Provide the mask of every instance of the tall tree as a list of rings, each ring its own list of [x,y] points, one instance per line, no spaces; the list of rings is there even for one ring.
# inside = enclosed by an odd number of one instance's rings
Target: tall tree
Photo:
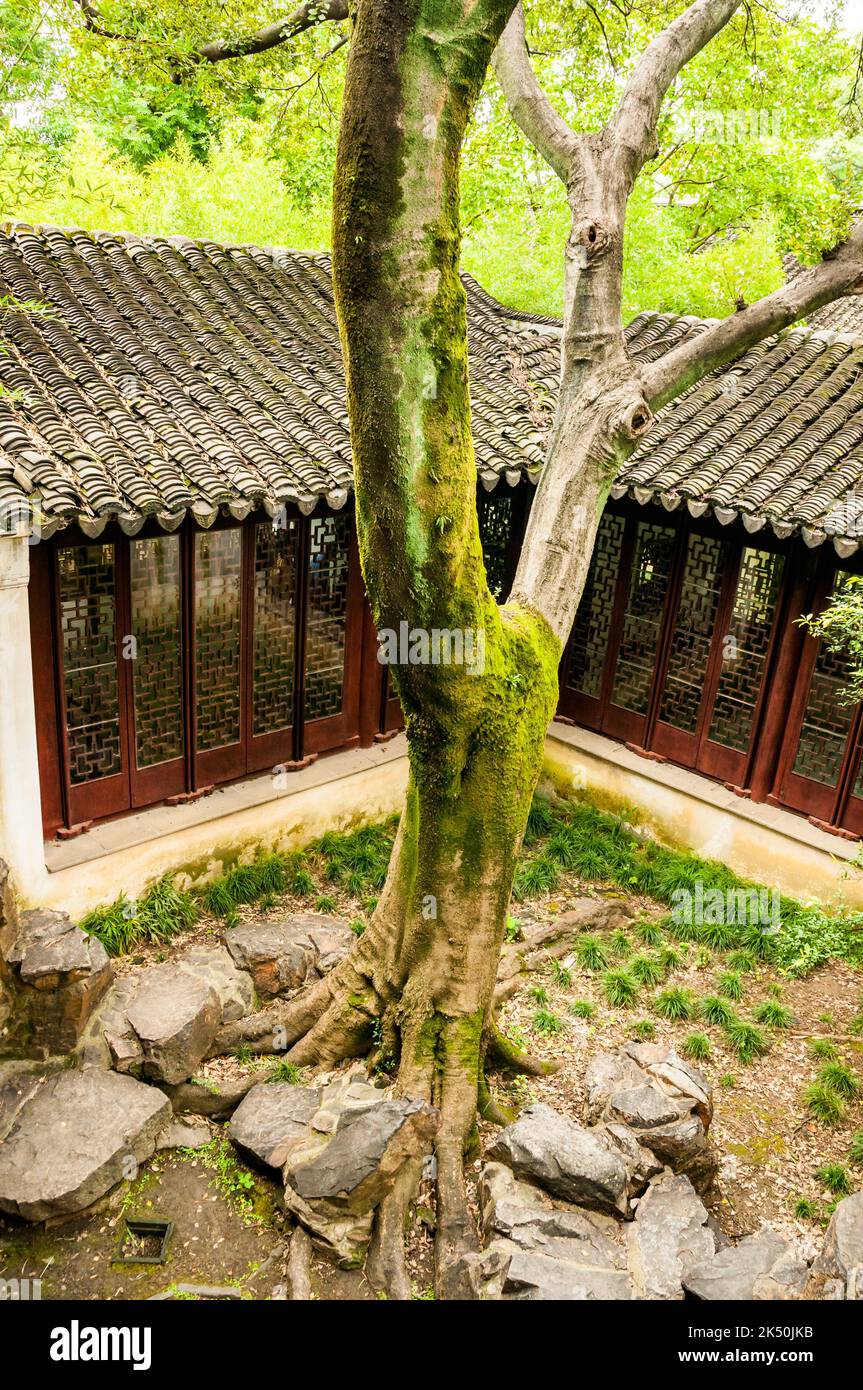
[[[649,431],[656,409],[751,345],[863,282],[863,229],[787,286],[689,340],[653,364],[639,366],[628,354],[620,322],[626,208],[639,173],[654,150],[663,99],[680,72],[732,18],[741,0],[697,0],[652,39],[634,65],[610,119],[595,132],[576,134],[538,85],[526,47],[523,15],[512,0],[356,0],[337,161],[334,202],[334,279],[346,368],[363,570],[377,625],[383,629],[446,629],[485,635],[485,669],[471,675],[465,666],[410,664],[393,668],[408,727],[410,784],[385,887],[372,922],[342,966],[302,995],[236,1028],[258,1050],[272,1050],[277,1026],[297,1063],[327,1066],[375,1047],[397,1060],[397,1090],[433,1102],[441,1113],[436,1139],[438,1291],[461,1292],[473,1230],[463,1180],[463,1155],[473,1132],[486,1059],[497,1054],[529,1071],[537,1065],[503,1041],[493,1021],[492,996],[516,858],[541,765],[545,730],[555,705],[558,658],[576,613],[602,508],[619,467]],[[475,509],[476,474],[471,436],[465,298],[459,275],[459,161],[466,128],[493,57],[514,117],[566,187],[572,221],[565,251],[565,311],[561,345],[561,384],[550,442],[512,593],[496,606],[486,583]],[[371,1279],[397,1296],[410,1296],[402,1249],[404,1218],[421,1173],[413,1164],[381,1206],[369,1264]],[[283,42],[308,24],[344,15],[342,0],[307,5],[252,35],[196,47],[194,61],[213,62]],[[77,1],[97,34],[113,33],[92,0]]]

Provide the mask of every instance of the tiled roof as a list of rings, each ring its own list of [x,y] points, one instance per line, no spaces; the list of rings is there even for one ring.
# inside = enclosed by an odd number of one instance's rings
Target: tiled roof
[[[863,296],[855,295],[844,295],[807,316],[809,326],[819,331],[844,334],[863,338]],[[783,267],[787,283],[791,282],[806,269],[793,254],[789,253],[783,257]]]
[[[132,534],[153,514],[170,529],[190,510],[205,525],[225,508],[239,518],[261,505],[272,512],[287,500],[310,512],[320,496],[339,507],[351,487],[350,443],[328,257],[194,241],[15,226],[0,233],[0,293],[50,306],[47,316],[7,311],[1,320],[5,349],[0,360],[0,503],[36,497],[47,533],[76,519],[93,536],[114,516]],[[614,492],[700,514],[712,508],[722,522],[740,517],[751,532],[770,524],[780,536],[800,530],[811,545],[832,536],[841,554],[852,553],[863,530],[863,342],[806,328],[769,339],[668,406],[617,479]],[[479,477],[486,488],[539,476],[548,422],[557,392],[560,326],[555,321],[505,309],[466,274],[474,431]],[[709,324],[683,315],[641,314],[625,330],[630,351],[638,361],[653,360]]]
[[[334,506],[343,505],[352,483],[351,458],[343,376],[328,257],[171,238],[121,236],[15,225],[0,233],[0,294],[49,307],[48,315],[9,311],[2,315],[0,422],[0,504],[35,495],[44,518],[43,535],[76,519],[93,536],[114,516],[132,533],[152,514],[170,529],[190,510],[206,525],[226,506],[238,518],[262,505],[272,512],[289,500],[310,511],[322,495]],[[534,333],[522,357],[518,336],[494,301],[468,280],[474,438],[478,469],[486,486],[536,473],[542,465],[546,414],[525,362],[543,358],[553,385],[558,367],[553,339],[544,354]]]

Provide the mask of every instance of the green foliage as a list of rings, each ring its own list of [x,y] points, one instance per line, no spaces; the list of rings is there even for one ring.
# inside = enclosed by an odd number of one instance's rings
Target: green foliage
[[[829,1088],[844,1099],[854,1099],[860,1091],[860,1083],[854,1072],[845,1064],[839,1061],[826,1061],[819,1070],[817,1080],[823,1086]]]
[[[793,1211],[796,1219],[801,1220],[817,1220],[820,1214],[820,1210],[817,1203],[809,1199],[800,1197],[794,1200],[793,1205]]]
[[[570,1003],[568,1007],[571,1014],[580,1019],[588,1020],[594,1017],[597,1011],[597,1006],[589,1000],[577,1000]]]
[[[605,969],[608,963],[608,953],[604,942],[594,934],[586,933],[576,938],[575,945],[575,952],[580,964],[586,969],[593,971]]]
[[[641,1019],[632,1024],[631,1031],[633,1036],[639,1041],[650,1042],[656,1037],[656,1025],[651,1019]]]
[[[547,1008],[540,1008],[534,1013],[532,1024],[533,1030],[541,1034],[551,1036],[559,1033],[565,1029],[565,1022],[556,1014]]]
[[[143,944],[164,943],[193,926],[198,919],[199,909],[193,898],[176,887],[173,875],[166,874],[150,887],[139,901],[134,902],[122,896],[109,906],[95,909],[83,917],[79,923],[82,930],[100,940],[108,953],[113,956],[124,954]]]
[[[732,1089],[736,1084],[736,1077],[730,1073],[725,1073],[720,1079],[720,1085],[724,1090]]]
[[[751,950],[747,949],[738,949],[729,953],[728,958],[728,964],[730,969],[738,973],[749,973],[756,969],[757,965],[757,958]]]
[[[546,1005],[549,1001],[548,991],[545,986],[539,984],[530,987],[529,994],[533,1001],[540,1005]]]
[[[845,1111],[845,1106],[843,1101],[836,1091],[820,1082],[814,1082],[809,1085],[804,1093],[804,1103],[811,1116],[822,1124],[832,1126],[838,1125],[844,1117]]]
[[[757,1021],[776,1029],[785,1030],[789,1028],[793,1019],[792,1010],[774,998],[767,998],[758,1004],[753,1011],[753,1015]]]
[[[659,983],[664,977],[665,972],[661,963],[658,958],[642,953],[632,957],[628,963],[627,968],[640,985],[653,986]]]
[[[748,1021],[735,1017],[726,1026],[725,1031],[729,1045],[740,1061],[746,1064],[751,1063],[768,1050],[768,1044],[764,1035],[756,1025]]]
[[[551,964],[552,974],[556,983],[563,988],[569,988],[572,983],[572,977],[570,969],[566,966],[557,958],[553,958]]]
[[[724,1027],[730,1024],[734,1017],[734,1011],[730,1002],[725,998],[719,995],[706,995],[700,1002],[699,1009],[702,1016],[708,1023]]]
[[[835,1162],[825,1164],[818,1168],[816,1176],[822,1182],[826,1189],[836,1196],[847,1196],[853,1191],[853,1185],[850,1177],[843,1165]]]
[[[610,1005],[617,1007],[628,1007],[638,995],[639,989],[638,983],[626,969],[622,968],[606,970],[600,979],[607,1000]]]
[[[537,856],[526,861],[517,871],[513,886],[513,896],[518,901],[550,891],[557,885],[559,878],[559,867],[549,856]]]
[[[520,936],[520,924],[517,918],[508,915],[505,925],[504,937],[507,942],[512,943],[518,940]]]
[[[696,1010],[695,999],[691,991],[679,986],[674,986],[663,991],[655,999],[654,1007],[659,1014],[670,1021],[690,1020],[694,1015]]]
[[[282,1058],[267,1078],[268,1082],[294,1084],[300,1084],[302,1076],[302,1070],[294,1063]]]
[[[654,946],[662,944],[663,940],[663,930],[659,922],[649,918],[643,918],[635,923],[632,929],[634,933],[643,944]]]
[[[708,1061],[712,1054],[712,1046],[710,1040],[703,1032],[692,1032],[682,1041],[681,1050],[684,1056],[693,1061]]]
[[[716,985],[718,992],[728,999],[737,1002],[742,999],[743,987],[740,977],[736,972],[725,972],[718,979]]]
[[[853,1167],[863,1168],[863,1130],[857,1130],[851,1137],[848,1154],[848,1161]]]
[[[814,1057],[820,1059],[833,1060],[838,1058],[838,1050],[833,1042],[826,1039],[810,1039],[808,1043],[809,1050]]]

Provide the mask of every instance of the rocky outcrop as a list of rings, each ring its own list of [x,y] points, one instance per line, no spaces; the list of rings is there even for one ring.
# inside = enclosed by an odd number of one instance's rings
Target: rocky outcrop
[[[589,1120],[604,1124],[624,1152],[634,1144],[652,1153],[656,1162],[688,1177],[697,1191],[707,1192],[717,1174],[718,1160],[707,1135],[713,1114],[711,1087],[703,1074],[676,1054],[673,1049],[660,1045],[631,1043],[615,1054],[599,1053],[590,1061],[585,1078],[588,1097],[587,1114]]]
[[[231,1118],[229,1136],[245,1158],[266,1167],[280,1172],[292,1143],[307,1136],[313,1118],[320,1108],[321,1090],[284,1083],[259,1083],[249,1091]]]
[[[628,1210],[627,1191],[629,1173],[620,1152],[601,1129],[586,1129],[544,1104],[534,1104],[525,1109],[516,1122],[502,1131],[489,1151],[490,1157],[508,1164],[517,1176],[538,1183],[554,1196],[586,1207],[623,1214]]]
[[[127,1011],[129,1023],[141,1046],[141,1071],[149,1079],[175,1085],[189,1077],[207,1054],[220,1023],[221,1009],[219,998],[213,985],[170,964],[153,966],[143,973]]]
[[[30,1221],[79,1212],[93,1204],[121,1180],[135,1178],[138,1165],[153,1154],[158,1135],[170,1118],[170,1103],[160,1091],[130,1078],[94,1069],[84,1072],[67,1069],[41,1079],[17,1110],[14,1121],[0,1149],[0,1209]]]
[[[63,913],[40,909],[22,912],[13,929],[7,924],[3,929],[4,972],[7,980],[7,1006],[13,1002],[17,1019],[13,1030],[7,1017],[6,1028],[14,1037],[18,1049],[36,1057],[66,1053],[75,1047],[91,1014],[111,984],[113,968],[105,950],[99,941],[83,932]]]
[[[711,1259],[715,1252],[715,1243],[706,1208],[687,1177],[666,1173],[649,1186],[646,1193],[638,1202],[634,1221],[627,1228],[628,1262],[637,1298],[678,1300],[684,1298],[684,1282],[692,1265]]]
[[[809,1271],[805,1248],[800,1243],[792,1241],[766,1226],[760,1231],[718,1251],[710,1258],[692,1265],[685,1276],[684,1287],[688,1293],[702,1300],[788,1300],[802,1297]]]
[[[806,1293],[806,1297],[836,1300],[863,1300],[863,1192],[859,1192],[843,1199],[835,1209],[826,1233],[823,1249],[813,1265]]]
[[[264,999],[295,992],[307,982],[326,973],[346,955],[354,939],[349,927],[341,919],[314,913],[291,915],[279,923],[250,924],[226,930],[222,939],[237,967],[249,973],[259,996]]]

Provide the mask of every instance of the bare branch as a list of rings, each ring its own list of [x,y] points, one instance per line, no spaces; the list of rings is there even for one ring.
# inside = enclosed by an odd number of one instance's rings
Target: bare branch
[[[279,19],[255,32],[235,40],[213,40],[182,56],[186,61],[215,63],[229,59],[251,56],[273,49],[303,32],[324,22],[338,22],[348,19],[348,0],[307,0],[290,14]],[[86,28],[98,36],[115,41],[144,44],[155,42],[143,35],[124,33],[107,26],[103,21],[99,7],[95,0],[73,0],[82,14]]]
[[[855,227],[848,240],[826,256],[818,266],[808,269],[780,289],[721,321],[643,369],[641,373],[644,394],[653,411],[660,408],[710,372],[729,363],[757,343],[845,294],[863,292],[863,228],[863,224]]]
[[[554,170],[565,184],[569,184],[573,161],[578,148],[578,138],[552,104],[539,83],[530,60],[527,46],[523,6],[519,3],[514,11],[495,52],[492,64],[507,101],[511,116],[530,142]]]
[[[656,132],[662,103],[669,88],[682,69],[725,27],[740,6],[742,0],[696,0],[689,8],[651,41],[639,60],[625,88],[618,107],[607,128],[613,143],[624,152],[630,185],[656,149]]]

